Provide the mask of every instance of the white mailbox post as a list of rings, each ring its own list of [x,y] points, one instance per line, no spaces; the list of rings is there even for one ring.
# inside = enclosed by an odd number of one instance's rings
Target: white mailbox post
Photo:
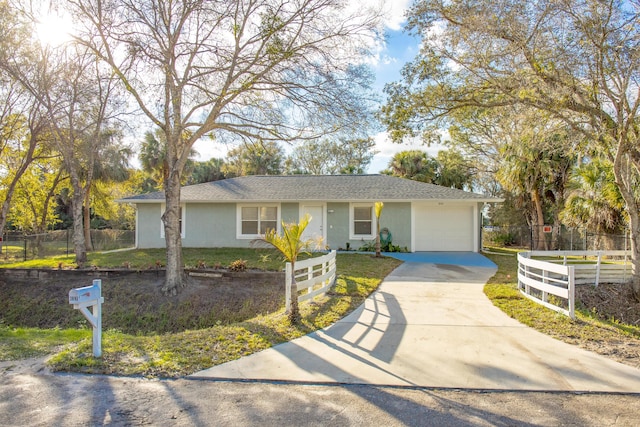
[[[69,303],[74,305],[74,309],[79,309],[93,327],[93,357],[101,357],[102,353],[101,344],[101,306],[105,299],[101,295],[101,279],[95,279],[92,286],[83,287],[79,288],[75,288],[69,291]],[[92,311],[87,310],[91,305]]]

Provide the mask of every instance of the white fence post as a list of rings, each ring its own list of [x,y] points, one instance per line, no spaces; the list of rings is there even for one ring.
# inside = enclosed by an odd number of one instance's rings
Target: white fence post
[[[575,266],[568,266],[568,305],[569,317],[575,320]]]
[[[287,311],[292,297],[297,297],[299,302],[313,298],[318,295],[325,294],[335,282],[336,278],[336,251],[334,250],[328,254],[320,257],[312,258],[296,263],[296,270],[292,271],[291,263],[286,263],[285,275],[286,275],[286,297]],[[291,283],[294,273],[296,277],[305,278],[304,280],[296,280],[296,290],[307,288],[307,293],[298,297],[297,292],[293,296],[291,290]]]
[[[595,287],[598,287],[599,283],[600,275],[601,263],[602,255],[602,251],[598,251],[597,258],[596,272],[595,283]]]

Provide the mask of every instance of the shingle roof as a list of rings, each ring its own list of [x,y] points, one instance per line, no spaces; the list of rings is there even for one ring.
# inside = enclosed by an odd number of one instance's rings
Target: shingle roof
[[[246,176],[181,187],[181,198],[182,202],[206,202],[273,201],[283,202],[290,201],[407,201],[426,200],[459,200],[485,202],[496,202],[500,199],[460,190],[386,175],[301,175],[263,176]],[[165,199],[163,191],[124,198],[119,201],[134,203],[156,203]]]

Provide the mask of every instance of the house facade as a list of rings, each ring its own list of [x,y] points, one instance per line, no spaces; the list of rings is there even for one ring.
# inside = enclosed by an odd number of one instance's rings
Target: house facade
[[[280,230],[282,222],[297,222],[307,213],[312,218],[305,232],[305,238],[321,238],[325,247],[333,249],[350,247],[354,250],[375,239],[376,231],[375,202],[384,202],[384,207],[380,219],[380,228],[387,228],[392,235],[393,244],[413,251],[479,251],[481,247],[481,212],[485,203],[499,202],[499,199],[454,189],[383,175],[290,175],[286,176],[248,176],[183,187],[181,191],[181,230],[184,247],[249,247],[252,241],[269,229]],[[136,205],[136,247],[141,248],[160,248],[165,246],[161,217],[164,211],[164,193],[158,192],[125,198],[119,201]]]

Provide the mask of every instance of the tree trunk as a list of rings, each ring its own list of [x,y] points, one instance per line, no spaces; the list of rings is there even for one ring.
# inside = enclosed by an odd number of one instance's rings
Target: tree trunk
[[[290,260],[291,264],[291,287],[290,292],[291,298],[290,303],[290,307],[287,307],[288,312],[288,316],[290,323],[295,325],[300,322],[300,316],[298,300],[298,296],[297,285],[295,275],[295,260]]]
[[[633,296],[640,303],[640,223],[640,215],[636,209],[629,209],[630,242],[631,259],[632,267],[632,284]]]
[[[8,186],[6,186],[5,196],[0,209],[0,237],[2,236],[2,233],[6,224],[7,218],[15,190],[20,179],[24,174],[29,166],[33,161],[34,152],[36,147],[36,138],[32,136],[28,150],[24,157],[20,166],[16,171]],[[0,252],[1,252],[3,243],[1,239],[0,240]]]
[[[166,207],[162,219],[164,225],[166,245],[166,275],[165,284],[162,290],[165,294],[174,295],[184,286],[181,245],[180,204],[180,181],[178,172],[170,174],[165,182],[165,197]]]
[[[640,303],[640,220],[639,203],[635,196],[636,192],[628,163],[628,159],[621,149],[618,149],[613,164],[613,168],[616,183],[626,205],[626,211],[629,216],[629,228],[630,234],[632,273],[631,284],[634,298]],[[636,171],[640,171],[640,168],[636,165]]]
[[[72,204],[73,222],[73,231],[72,238],[76,259],[76,263],[81,269],[87,261],[87,254],[84,236],[83,219],[83,204],[84,198],[80,186],[73,186]]]
[[[533,228],[534,232],[533,234],[535,242],[534,246],[534,250],[548,250],[548,245],[544,234],[542,228],[544,224],[544,216],[542,207],[542,203],[540,195],[535,188],[531,193],[531,199],[533,203],[534,207],[534,212],[536,219]]]
[[[91,237],[91,225],[90,220],[91,222],[90,214],[91,216],[90,207],[90,192],[87,190],[84,199],[84,206],[83,213],[84,217],[83,221],[84,235],[85,243],[87,251],[92,251],[93,247]]]
[[[376,233],[375,248],[375,256],[377,257],[381,257],[381,251],[380,232],[380,228],[379,219],[378,217],[376,227],[377,235]]]

